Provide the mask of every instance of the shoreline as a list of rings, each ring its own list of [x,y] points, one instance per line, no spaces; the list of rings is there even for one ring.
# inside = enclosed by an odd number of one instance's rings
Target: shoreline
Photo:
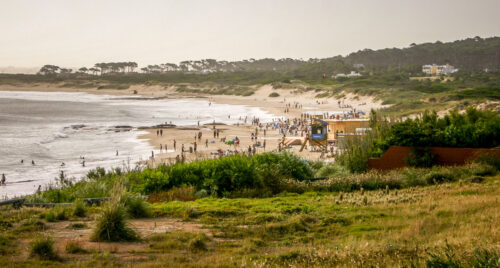
[[[239,105],[258,108],[270,114],[275,118],[282,118],[287,119],[300,118],[301,114],[307,112],[347,111],[351,108],[340,108],[338,102],[341,101],[358,109],[363,109],[366,113],[373,108],[377,109],[383,107],[380,101],[375,101],[373,97],[359,96],[348,93],[344,99],[326,98],[315,98],[315,93],[310,91],[299,93],[293,89],[275,89],[270,85],[260,86],[254,94],[250,96],[195,94],[187,94],[178,92],[172,87],[133,85],[128,89],[124,90],[110,89],[99,90],[94,88],[89,89],[69,87],[63,87],[59,84],[40,84],[6,85],[0,85],[0,91],[54,92],[63,92],[86,93],[96,95],[122,96],[133,100],[184,99],[207,100],[211,102],[220,104]],[[184,143],[186,151],[197,142],[197,153],[192,154],[186,153],[186,161],[216,157],[213,153],[219,149],[225,151],[229,149],[244,152],[248,152],[248,146],[252,146],[254,142],[250,137],[252,132],[255,132],[255,126],[242,121],[235,125],[220,125],[216,127],[220,132],[220,138],[213,138],[213,126],[179,126],[163,128],[163,136],[156,136],[157,126],[145,126],[137,130],[144,131],[148,133],[136,135],[138,139],[145,140],[153,147],[154,162],[150,156],[148,162],[154,165],[160,163],[175,161],[175,157],[180,154],[180,148]],[[259,153],[277,150],[278,144],[282,136],[278,130],[268,130],[265,137],[259,134],[259,142],[266,140],[266,148],[257,147],[255,152]],[[305,150],[299,153],[297,147],[291,150],[303,157],[314,160],[319,160],[319,153],[315,153]],[[240,146],[229,146],[220,141],[224,137],[228,139],[240,138]],[[173,139],[177,141],[177,150],[165,152],[165,144],[169,150],[173,149]],[[196,141],[193,136],[199,132],[202,132],[202,139]],[[273,92],[279,93],[279,97],[268,97]]]

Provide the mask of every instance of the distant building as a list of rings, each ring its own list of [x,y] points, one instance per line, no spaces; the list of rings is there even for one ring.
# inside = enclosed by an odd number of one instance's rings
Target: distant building
[[[341,73],[334,76],[334,78],[346,77],[347,78],[353,77],[357,77],[361,76],[361,74],[357,72],[353,71],[352,70],[349,74],[345,74]]]
[[[449,75],[458,71],[454,66],[448,64],[444,65],[439,65],[433,64],[431,65],[423,65],[422,68],[422,72],[428,75],[434,76],[445,75]]]

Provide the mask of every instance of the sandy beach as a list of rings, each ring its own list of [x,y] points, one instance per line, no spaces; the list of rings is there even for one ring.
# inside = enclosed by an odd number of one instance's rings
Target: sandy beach
[[[300,92],[292,88],[288,89],[275,89],[270,85],[260,86],[253,95],[249,96],[190,94],[177,92],[174,86],[166,87],[162,86],[132,85],[129,89],[123,90],[110,89],[100,90],[93,88],[88,89],[68,87],[63,87],[57,84],[41,84],[9,85],[1,85],[0,90],[11,91],[73,92],[82,92],[101,95],[124,96],[135,95],[139,98],[154,98],[183,99],[190,98],[208,100],[214,103],[257,107],[272,114],[277,118],[300,118],[301,113],[310,112],[316,113],[348,111],[352,108],[339,108],[339,101],[344,105],[368,112],[372,109],[377,109],[383,107],[380,101],[368,96],[359,96],[347,93],[343,99],[327,98],[315,98],[316,92],[312,91]],[[138,138],[145,139],[155,148],[154,159],[150,157],[150,163],[155,164],[175,161],[176,157],[181,155],[181,148],[183,143],[185,148],[185,160],[189,161],[216,157],[217,150],[229,150],[247,153],[249,145],[253,148],[253,143],[260,142],[261,146],[256,148],[256,153],[278,151],[278,143],[283,139],[278,130],[267,129],[265,137],[261,131],[256,140],[251,140],[251,135],[255,130],[256,125],[251,125],[250,119],[245,123],[242,118],[237,125],[216,125],[220,136],[214,138],[213,131],[213,125],[189,126],[181,126],[162,129],[163,135],[157,135],[157,129],[153,128],[144,130],[148,132]],[[300,146],[293,146],[291,150],[303,157],[315,160],[320,159],[320,154],[306,150],[299,152]],[[221,139],[231,140],[237,137],[240,141],[239,146],[225,144]],[[189,147],[194,147],[195,141],[197,146],[196,153],[189,153]],[[268,97],[273,92],[279,93],[279,97]],[[194,138],[199,132],[203,133],[201,139]],[[175,152],[173,147],[174,139],[177,145]],[[265,139],[267,148],[261,147]]]

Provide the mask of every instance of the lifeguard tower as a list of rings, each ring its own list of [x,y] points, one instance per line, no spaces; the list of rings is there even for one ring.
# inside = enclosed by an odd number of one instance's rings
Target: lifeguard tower
[[[318,118],[312,118],[311,123],[311,133],[307,135],[301,147],[300,152],[302,152],[307,142],[309,142],[309,145],[312,146],[314,151],[327,151],[328,146],[328,123]]]

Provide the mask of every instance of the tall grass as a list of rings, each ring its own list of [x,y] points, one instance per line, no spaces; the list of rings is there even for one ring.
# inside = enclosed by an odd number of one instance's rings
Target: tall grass
[[[113,189],[113,193],[112,200],[103,208],[102,213],[98,220],[90,240],[97,241],[107,241],[111,242],[126,241],[134,241],[139,240],[139,236],[128,224],[128,218],[127,211],[122,201],[124,190],[123,186],[117,183]]]
[[[54,248],[54,241],[48,236],[39,236],[34,239],[34,240],[30,242],[31,251],[30,256],[32,257],[36,257],[42,260],[60,260],[60,258],[56,252]]]

